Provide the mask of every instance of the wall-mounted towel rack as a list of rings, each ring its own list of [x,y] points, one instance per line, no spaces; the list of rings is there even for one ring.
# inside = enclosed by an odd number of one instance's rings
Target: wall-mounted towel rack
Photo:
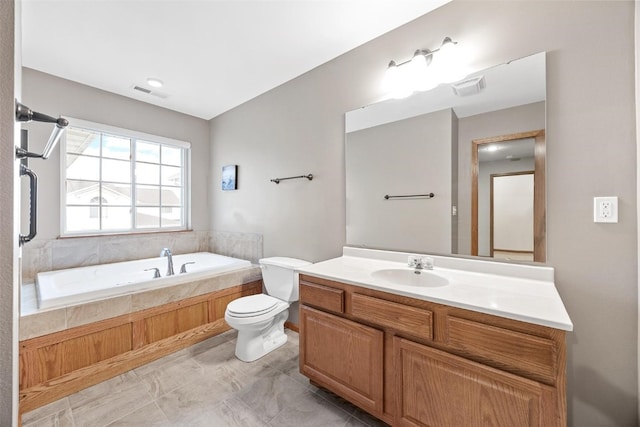
[[[307,174],[309,175],[304,175],[291,177],[279,178],[271,179],[270,181],[275,183],[279,185],[280,181],[294,179],[306,178],[307,179],[310,181],[313,179],[313,175],[311,174]]]
[[[25,235],[19,233],[19,241],[20,247],[31,240],[37,235],[37,195],[38,183],[37,176],[32,170],[28,168],[25,159],[34,158],[40,158],[46,160],[51,154],[65,129],[69,124],[68,120],[61,117],[57,118],[31,110],[30,108],[16,101],[15,102],[15,120],[18,122],[29,122],[34,121],[54,124],[53,130],[47,142],[42,154],[35,153],[28,151],[28,140],[26,131],[21,132],[21,145],[15,148],[15,152],[16,158],[21,160],[19,176],[28,176],[30,183],[29,192],[29,234]]]
[[[385,195],[383,198],[387,200],[395,198],[425,198],[429,199],[434,197],[434,193],[430,193],[426,194],[406,195],[392,195],[394,196],[389,195]]]
[[[69,124],[68,120],[61,117],[57,118],[31,110],[30,108],[16,101],[16,106],[15,117],[17,122],[29,122],[34,121],[38,122],[53,123],[54,127],[48,141],[42,154],[32,153],[21,147],[16,147],[16,156],[18,159],[29,158],[40,158],[46,160],[52,152],[65,129]]]

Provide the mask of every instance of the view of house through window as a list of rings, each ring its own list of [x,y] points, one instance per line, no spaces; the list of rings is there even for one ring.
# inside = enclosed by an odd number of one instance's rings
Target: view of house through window
[[[172,142],[166,138],[143,135],[136,132],[110,128],[97,130],[99,125],[88,127],[81,127],[82,121],[73,120],[66,133],[63,166],[64,197],[63,234],[77,234],[145,231],[187,228],[188,201],[186,188],[188,168],[189,144],[178,141]]]

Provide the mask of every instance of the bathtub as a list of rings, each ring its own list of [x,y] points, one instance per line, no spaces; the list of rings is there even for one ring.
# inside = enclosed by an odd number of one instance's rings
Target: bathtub
[[[166,276],[168,261],[166,257],[153,258],[38,273],[36,279],[36,289],[39,309],[46,309],[83,303],[120,295],[189,282],[235,270],[251,267],[250,261],[204,252],[188,254],[173,255],[174,276]],[[154,278],[154,271],[144,270],[158,268],[162,277]],[[186,265],[187,273],[179,273],[181,266],[189,262],[195,263]]]

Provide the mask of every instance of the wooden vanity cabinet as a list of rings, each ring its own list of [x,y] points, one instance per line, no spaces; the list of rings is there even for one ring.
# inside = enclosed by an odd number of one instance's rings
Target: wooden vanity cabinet
[[[300,322],[305,331],[302,358],[304,362],[302,373],[324,384],[330,389],[371,413],[381,413],[383,408],[383,332],[377,329],[308,307],[302,306],[300,313]]]
[[[539,383],[473,362],[436,349],[396,337],[394,341],[395,366],[398,376],[396,382],[397,410],[397,426],[547,426],[554,425],[552,419],[542,423],[544,396],[544,389]]]
[[[305,275],[300,275],[300,371],[316,384],[341,396],[373,415],[394,426],[464,427],[497,426],[513,427],[526,426],[566,426],[565,333],[555,329],[401,296]]]

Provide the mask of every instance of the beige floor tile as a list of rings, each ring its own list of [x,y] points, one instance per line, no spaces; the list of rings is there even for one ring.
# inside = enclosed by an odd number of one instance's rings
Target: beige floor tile
[[[367,424],[356,418],[352,416],[350,416],[347,421],[344,425],[344,427],[369,427]]]
[[[44,417],[36,419],[37,415],[31,416],[26,419],[23,416],[23,427],[47,427],[51,426],[60,427],[74,427],[73,417],[70,409],[67,404],[66,406],[52,412],[48,412]]]
[[[282,410],[269,422],[269,426],[323,427],[340,427],[344,426],[350,417],[349,413],[334,405],[317,394],[307,390],[303,393],[299,394],[295,400],[284,406]]]
[[[137,376],[134,371],[129,371],[125,373],[108,380],[102,382],[73,394],[68,397],[69,404],[72,409],[78,408],[96,401],[100,402],[105,399],[108,399],[111,394],[122,392],[138,384],[137,380]]]
[[[341,397],[327,390],[313,387],[316,394],[351,415],[353,415],[357,408],[357,407],[348,401]]]
[[[231,386],[227,383],[210,380],[184,386],[164,395],[157,400],[157,404],[171,422],[177,425],[193,426],[204,425],[200,423],[215,416],[219,410],[218,406],[225,400],[231,397],[234,392],[235,387]]]
[[[173,424],[168,419],[155,402],[154,402],[144,406],[108,425],[108,427],[171,427]]]
[[[264,422],[269,422],[288,406],[297,406],[299,401],[303,400],[313,393],[309,388],[305,387],[291,378],[272,368],[266,368],[257,374],[255,380],[250,387],[246,387],[237,394],[238,398],[255,411]]]
[[[186,355],[181,357],[173,360],[168,363],[162,364],[155,369],[147,371],[143,374],[137,373],[140,382],[145,385],[149,394],[155,399],[167,393],[180,387],[202,379],[205,370],[195,361]]]
[[[267,427],[251,409],[238,399],[232,398],[222,402],[218,407],[216,413],[216,421],[217,422],[205,425],[216,425],[232,427]]]
[[[23,425],[26,425],[62,412],[66,410],[70,411],[70,407],[69,402],[67,398],[63,398],[46,405],[26,413],[22,415],[22,419]]]
[[[124,415],[129,414],[152,402],[152,397],[148,394],[145,386],[141,382],[127,388],[114,390],[101,398],[92,400],[77,407],[72,407],[73,418],[76,426],[89,427],[100,427],[105,426],[119,419]]]

